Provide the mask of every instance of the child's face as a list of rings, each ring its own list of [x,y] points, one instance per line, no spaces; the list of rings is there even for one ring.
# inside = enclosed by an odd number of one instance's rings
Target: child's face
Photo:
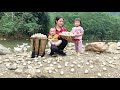
[[[55,35],[56,31],[55,29],[51,29],[50,31],[50,35]]]
[[[77,21],[77,19],[74,23],[76,27],[80,26],[80,21]]]

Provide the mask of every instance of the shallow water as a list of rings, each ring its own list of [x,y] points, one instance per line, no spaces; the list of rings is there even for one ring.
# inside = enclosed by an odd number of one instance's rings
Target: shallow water
[[[31,42],[29,41],[31,40],[0,40],[0,44],[1,44],[6,47],[8,48],[12,48],[12,49],[18,45],[16,44],[22,45],[24,43],[28,43],[29,46]]]

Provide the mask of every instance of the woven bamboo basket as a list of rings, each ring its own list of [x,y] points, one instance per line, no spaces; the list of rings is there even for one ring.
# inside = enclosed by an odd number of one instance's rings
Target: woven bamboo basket
[[[47,39],[35,38],[30,38],[31,40],[32,50],[36,49],[35,50],[35,54],[36,56],[39,52],[39,56],[42,56],[45,52],[47,41]],[[39,45],[39,39],[40,41],[40,48]],[[34,48],[33,44],[33,42],[35,46]],[[33,41],[34,39],[34,42]]]
[[[60,34],[60,37],[68,41],[69,42],[73,42],[74,36],[72,36],[64,35]]]

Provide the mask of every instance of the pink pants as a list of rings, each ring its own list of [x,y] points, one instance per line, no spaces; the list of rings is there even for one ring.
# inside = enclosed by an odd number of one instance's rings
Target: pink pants
[[[75,50],[76,52],[80,52],[82,48],[82,40],[74,40],[75,46]]]

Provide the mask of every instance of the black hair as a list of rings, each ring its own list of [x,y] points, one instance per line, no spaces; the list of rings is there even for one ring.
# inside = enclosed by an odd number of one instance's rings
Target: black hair
[[[80,22],[80,26],[82,26],[81,23],[82,25],[81,20],[80,18],[76,18],[74,21],[79,21]]]
[[[62,18],[64,20],[62,16],[57,16],[55,20],[55,24],[56,26],[56,21],[57,21]]]

